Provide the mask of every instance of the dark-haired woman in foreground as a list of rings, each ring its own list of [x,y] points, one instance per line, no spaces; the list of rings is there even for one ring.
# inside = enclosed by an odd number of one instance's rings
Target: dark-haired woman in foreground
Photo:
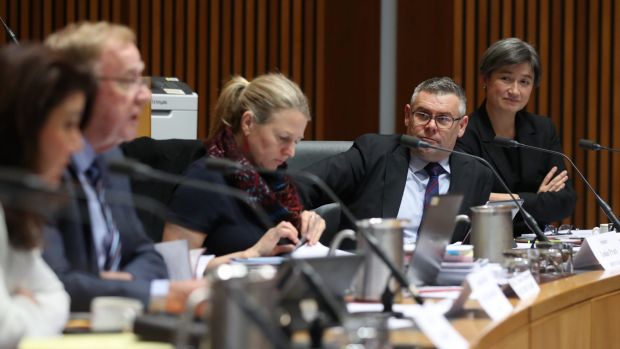
[[[91,76],[55,56],[42,46],[36,45],[11,46],[0,49],[0,80],[3,84],[0,94],[0,166],[20,169],[34,174],[53,188],[58,186],[71,154],[82,147],[80,126],[85,124],[88,107],[96,89],[96,84]],[[43,219],[24,207],[12,207],[10,202],[6,202],[1,213],[0,228],[0,348],[14,348],[23,337],[54,335],[61,332],[69,315],[69,298],[58,278],[41,258],[42,229]]]

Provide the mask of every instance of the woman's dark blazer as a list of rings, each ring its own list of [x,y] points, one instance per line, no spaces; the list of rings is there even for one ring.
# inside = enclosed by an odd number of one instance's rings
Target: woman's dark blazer
[[[570,178],[566,183],[565,188],[558,192],[537,193],[540,183],[553,166],[558,166],[558,173],[565,169],[563,159],[556,155],[519,148],[520,159],[519,174],[521,178],[521,184],[516,183],[517,179],[511,169],[503,148],[492,144],[495,134],[485,108],[486,100],[479,109],[470,114],[467,128],[464,136],[457,141],[457,148],[469,153],[483,157],[493,165],[510,189],[524,199],[524,208],[529,211],[541,226],[545,224],[563,219],[572,215],[576,201],[576,195]],[[563,152],[559,136],[550,118],[532,114],[522,110],[517,113],[515,122],[516,134],[516,140],[521,143],[533,146]],[[525,226],[522,221],[516,221],[515,228],[515,233],[525,232]],[[505,192],[496,179],[493,188],[493,192]]]

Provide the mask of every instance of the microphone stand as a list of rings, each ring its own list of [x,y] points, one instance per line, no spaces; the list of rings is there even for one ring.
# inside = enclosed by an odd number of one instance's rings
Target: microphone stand
[[[410,284],[403,272],[399,270],[383,251],[374,237],[363,229],[358,230],[368,244],[373,252],[377,255],[388,268],[401,287],[409,291],[413,298],[417,303],[422,304],[423,302],[416,287],[412,284]],[[259,168],[255,168],[256,171],[267,174],[280,173],[304,178],[311,181],[315,184],[334,202],[339,204],[345,217],[354,225],[357,220],[353,214],[335,193],[319,177],[311,173],[287,169],[288,170],[271,170]],[[206,158],[206,166],[217,169],[224,170],[236,169],[241,170],[246,168],[242,165],[227,159],[215,158]]]
[[[13,42],[17,45],[19,45],[19,42],[15,34],[14,33],[1,17],[0,16],[0,21],[4,27],[9,36]]]
[[[416,137],[405,135],[400,138],[401,144],[414,148],[428,148],[437,150],[452,154],[456,154],[462,156],[474,158],[481,162],[491,170],[496,178],[497,178],[504,189],[509,195],[512,200],[517,206],[523,217],[526,224],[531,231],[533,231],[539,241],[548,241],[548,240],[532,216],[525,210],[501,177],[490,163],[486,159],[467,153],[455,150],[448,149],[430,144],[430,143],[420,140]]]
[[[150,179],[167,183],[186,185],[190,187],[208,192],[212,192],[227,196],[231,196],[241,201],[249,207],[256,215],[265,229],[269,229],[273,225],[270,218],[260,206],[253,205],[249,196],[245,192],[235,188],[231,188],[226,186],[192,179],[168,173],[158,170],[134,160],[124,159],[116,159],[107,161],[108,168],[113,172],[125,174],[138,179]]]
[[[608,218],[613,224],[616,229],[620,228],[620,221],[613,212],[611,208],[598,194],[593,188],[582,173],[570,158],[563,153],[552,150],[527,145],[514,140],[496,136],[494,139],[494,143],[500,146],[506,147],[517,148],[518,147],[551,154],[562,157],[568,161],[575,170],[587,187],[593,194],[599,206]],[[593,144],[592,147],[595,148],[598,144]],[[583,148],[582,142],[580,140],[580,144]]]

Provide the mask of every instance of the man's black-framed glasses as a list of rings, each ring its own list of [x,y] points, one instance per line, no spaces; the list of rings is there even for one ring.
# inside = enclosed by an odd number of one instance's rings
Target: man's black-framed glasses
[[[455,118],[449,115],[442,114],[438,115],[432,115],[428,113],[421,111],[414,111],[412,112],[414,123],[418,125],[426,126],[430,121],[434,119],[437,127],[444,129],[448,129],[452,127],[455,121],[462,119],[462,117]]]

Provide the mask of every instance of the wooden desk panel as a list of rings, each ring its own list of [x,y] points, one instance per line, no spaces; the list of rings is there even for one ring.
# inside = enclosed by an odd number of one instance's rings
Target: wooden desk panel
[[[607,295],[598,297],[592,300],[591,305],[591,313],[592,319],[597,319],[596,323],[592,327],[592,340],[591,348],[620,348],[620,291]]]
[[[537,349],[572,348],[613,348],[612,343],[618,343],[615,347],[620,349],[620,270],[616,271],[590,271],[541,285],[541,292],[535,299],[527,301],[511,300],[516,309],[508,318],[499,322],[493,322],[487,318],[475,317],[467,315],[450,321],[453,325],[471,344],[471,348],[533,348]],[[428,347],[430,342],[419,333],[414,334],[401,334],[395,338],[397,343],[416,344]]]
[[[592,323],[591,314],[591,305],[589,301],[586,301],[563,310],[557,311],[551,314],[531,323],[530,328],[531,342],[529,348],[546,349],[576,349],[589,348],[591,340],[591,327]]]

